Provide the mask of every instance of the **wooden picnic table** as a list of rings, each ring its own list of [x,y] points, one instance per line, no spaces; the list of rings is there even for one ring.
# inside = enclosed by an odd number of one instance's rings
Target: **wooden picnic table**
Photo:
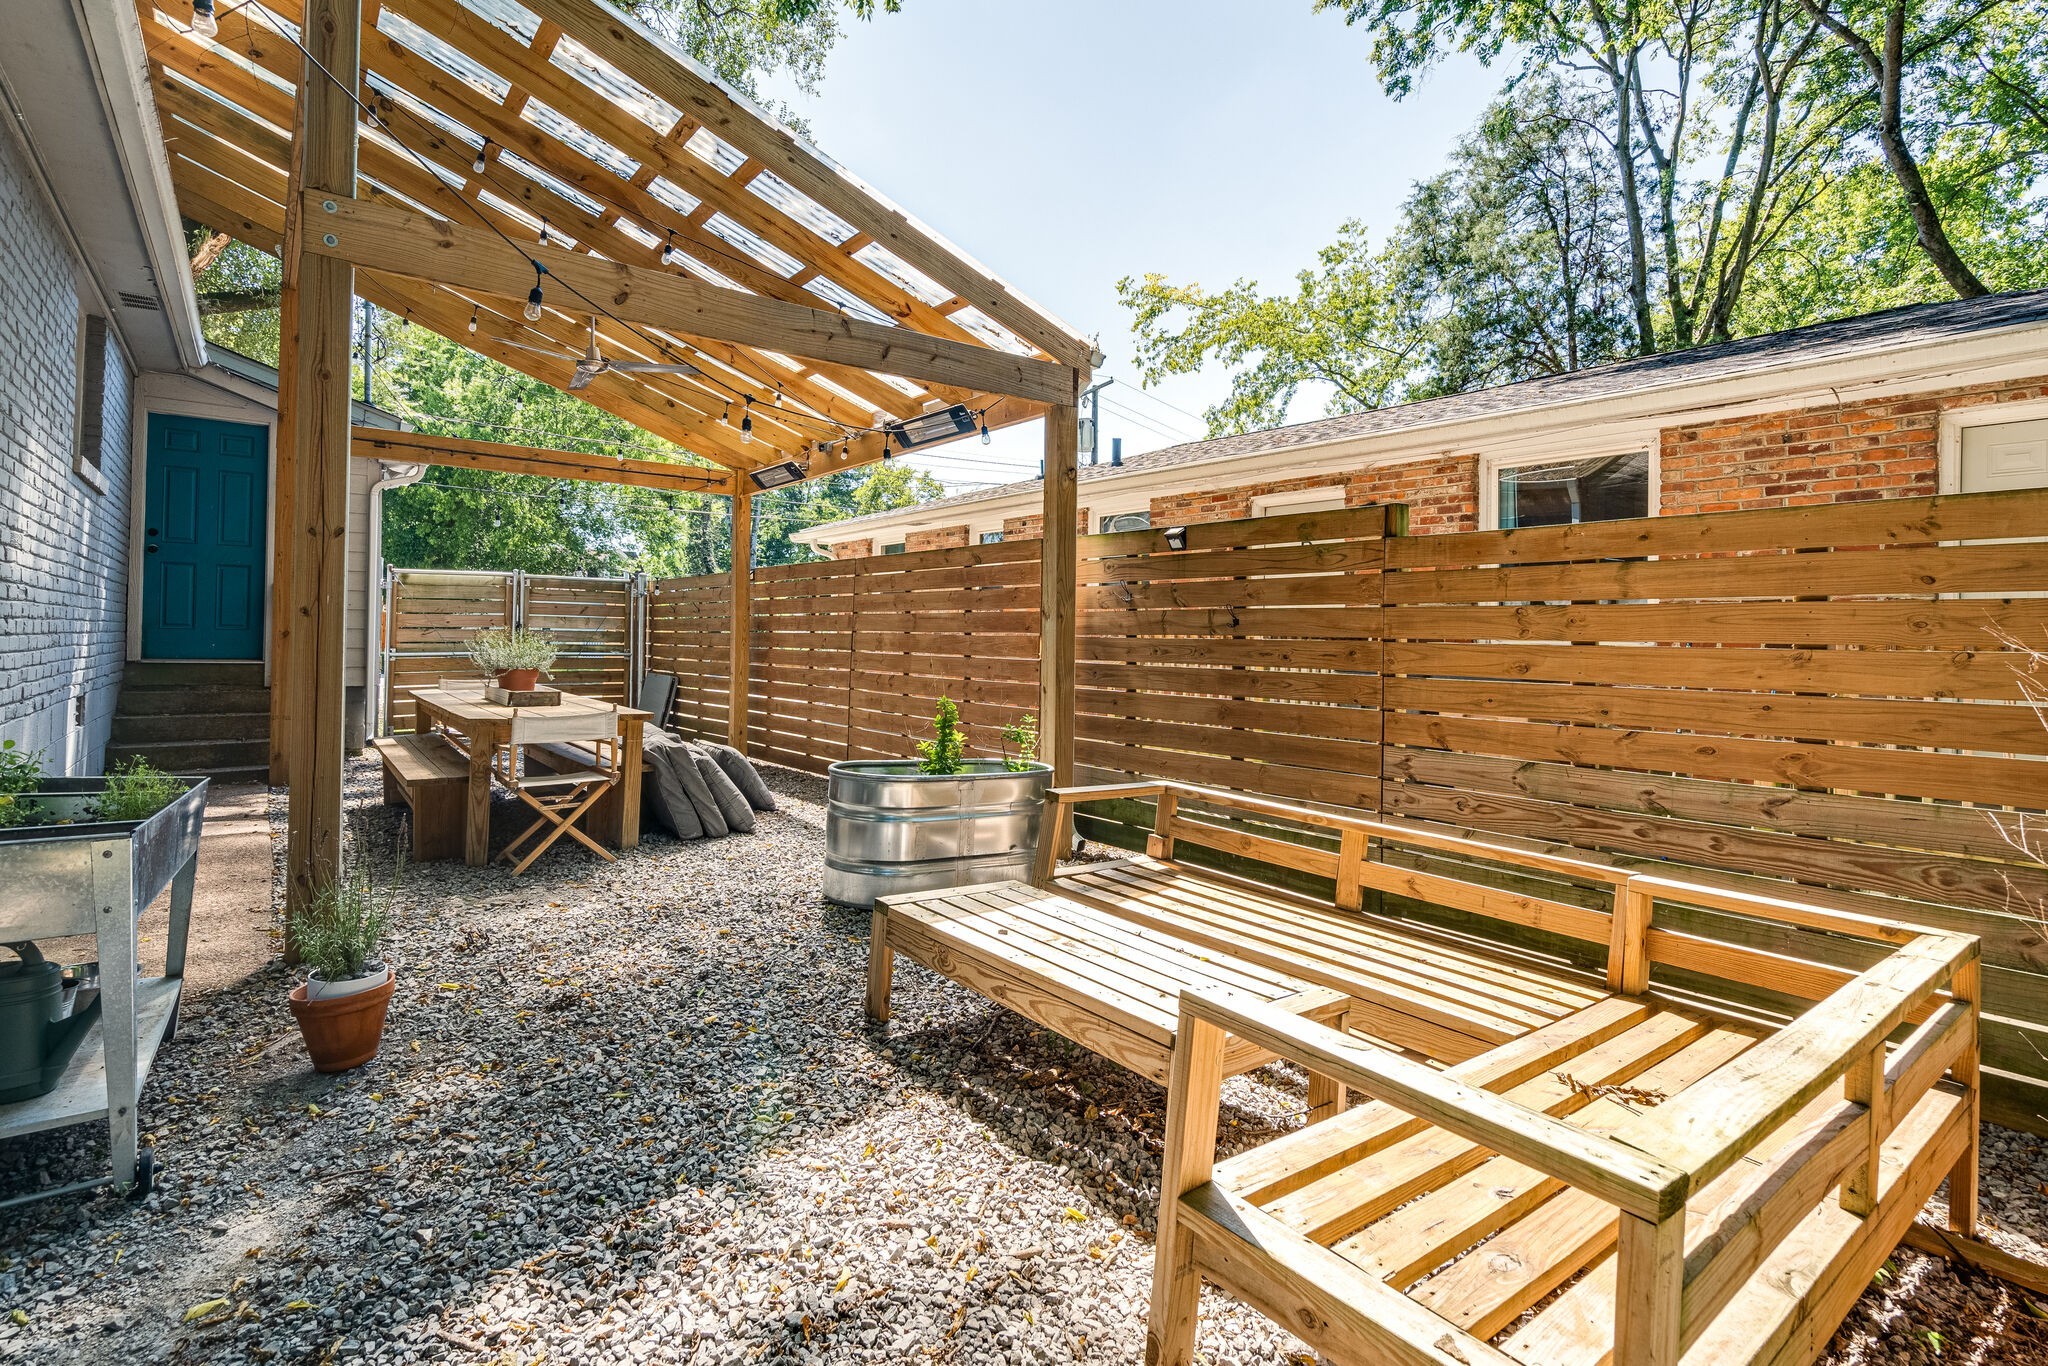
[[[544,742],[552,738],[545,732],[549,721],[608,712],[615,717],[619,739],[619,790],[618,848],[637,848],[642,774],[642,727],[651,712],[565,692],[558,707],[515,708],[490,702],[479,694],[436,685],[407,689],[418,707],[418,725],[423,731],[436,725],[460,735],[466,743],[469,771],[464,827],[464,863],[481,867],[489,861],[489,816],[494,754],[499,750],[515,744]]]

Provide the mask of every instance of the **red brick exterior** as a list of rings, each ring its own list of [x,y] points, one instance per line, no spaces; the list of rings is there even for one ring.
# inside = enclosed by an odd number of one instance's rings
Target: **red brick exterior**
[[[1026,516],[1006,518],[1003,527],[1003,533],[1006,541],[1036,539],[1042,538],[1043,528],[1043,517],[1039,513]],[[1089,534],[1089,508],[1078,509],[1077,524],[1077,534]]]
[[[1939,414],[1989,404],[2048,398],[2048,377],[1809,407],[1662,429],[1659,440],[1659,508],[1664,513],[1706,512],[1927,495],[1937,490]],[[1409,534],[1470,530],[1478,527],[1479,456],[1467,453],[1154,497],[1149,506],[1154,527],[1249,517],[1256,496],[1342,486],[1347,506],[1400,502],[1409,505]],[[1037,538],[1041,519],[1034,515],[1007,519],[1003,529],[1009,539]],[[1084,535],[1091,527],[1084,508],[1079,528]],[[1204,478],[1198,467],[1188,477]]]
[[[837,543],[831,546],[832,559],[854,559],[871,557],[875,552],[873,539]]]
[[[969,544],[969,528],[964,525],[907,533],[904,541],[906,553],[929,550],[964,547]]]

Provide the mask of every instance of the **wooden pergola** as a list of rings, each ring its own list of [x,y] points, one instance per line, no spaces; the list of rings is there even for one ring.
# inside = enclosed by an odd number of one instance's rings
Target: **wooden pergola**
[[[256,0],[224,10],[214,39],[195,36],[182,0],[138,4],[167,151],[184,214],[281,257],[284,281],[273,607],[273,780],[290,783],[289,888],[294,909],[340,867],[345,529],[350,454],[717,493],[731,497],[733,542],[731,743],[746,745],[752,495],[760,472],[792,463],[809,479],[966,434],[1042,418],[1046,429],[1040,704],[1042,750],[1063,783],[1072,771],[1078,396],[1090,379],[1092,344],[601,0]],[[357,295],[685,448],[698,466],[349,428],[351,298]]]

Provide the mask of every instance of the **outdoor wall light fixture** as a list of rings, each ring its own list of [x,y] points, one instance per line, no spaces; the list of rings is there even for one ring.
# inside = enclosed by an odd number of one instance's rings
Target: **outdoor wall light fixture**
[[[1164,529],[1163,535],[1168,548],[1175,551],[1185,551],[1188,545],[1187,526],[1176,526]]]
[[[800,482],[805,474],[804,467],[793,461],[786,461],[748,472],[749,477],[758,490],[767,490]]]
[[[885,439],[893,441],[902,451],[933,444],[969,434],[976,430],[975,414],[963,404],[889,424],[884,429]]]
[[[193,17],[191,27],[193,33],[197,36],[210,39],[217,35],[218,28],[214,0],[193,0]]]

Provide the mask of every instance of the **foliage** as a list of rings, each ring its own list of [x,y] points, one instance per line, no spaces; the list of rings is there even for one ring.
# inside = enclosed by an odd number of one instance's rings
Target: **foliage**
[[[1006,770],[1014,772],[1030,771],[1037,759],[1038,725],[1034,714],[1027,713],[1017,720],[1003,726],[1001,733],[1005,743],[1004,765]],[[1016,747],[1014,758],[1010,752],[1010,746]]]
[[[300,960],[324,981],[335,982],[361,976],[374,958],[389,926],[389,891],[379,891],[372,883],[366,869],[358,868],[319,889],[308,907],[296,918],[290,933]]]
[[[278,361],[279,319],[277,296],[283,274],[277,257],[239,241],[231,241],[193,281],[202,307],[202,331],[206,341],[274,367]],[[186,231],[188,254],[198,250],[208,230],[188,223]],[[221,311],[221,304],[248,304]]]
[[[559,654],[555,643],[547,633],[513,628],[492,627],[481,630],[472,636],[468,644],[469,657],[483,673],[496,674],[511,670],[547,670]]]
[[[106,775],[103,792],[87,804],[95,819],[117,822],[141,822],[156,814],[174,801],[187,790],[187,784],[173,775],[156,768],[141,756],[135,756]]]
[[[37,791],[43,779],[40,751],[31,752],[19,749],[13,739],[0,740],[0,794],[11,794]]]
[[[934,734],[932,739],[919,742],[917,746],[920,757],[920,773],[936,776],[956,775],[964,771],[966,761],[964,740],[961,730],[958,708],[950,698],[942,697],[937,704],[934,717]]]
[[[806,94],[814,93],[823,74],[826,59],[841,34],[838,0],[628,0],[624,7],[734,88],[758,100],[760,78],[781,73]],[[901,0],[847,0],[843,8],[858,19],[871,19],[876,12],[898,13]],[[785,107],[776,110],[785,122],[802,128]]]

